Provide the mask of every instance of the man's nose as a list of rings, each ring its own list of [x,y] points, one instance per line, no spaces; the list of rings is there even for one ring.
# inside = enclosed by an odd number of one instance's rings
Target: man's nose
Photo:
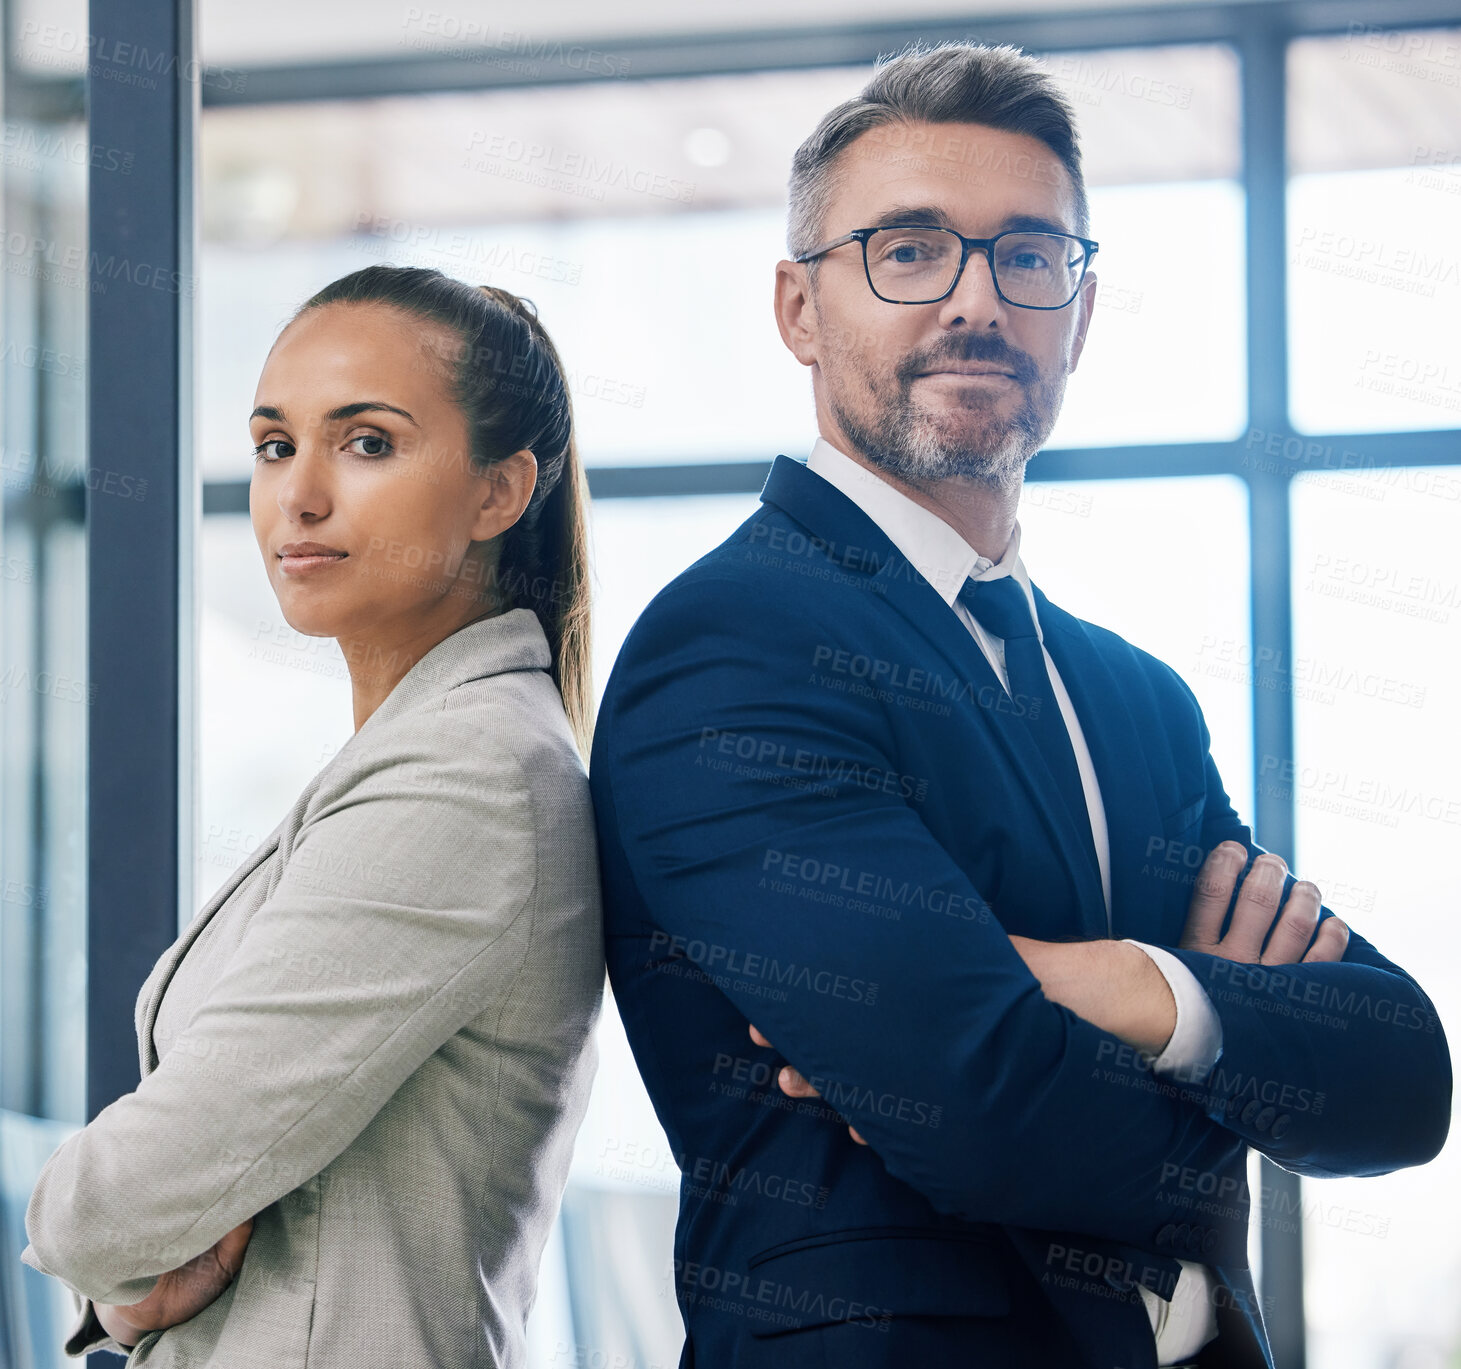
[[[961,327],[979,329],[1003,325],[1006,319],[1008,307],[996,291],[988,256],[982,250],[971,251],[954,291],[939,304],[939,323],[946,329]]]

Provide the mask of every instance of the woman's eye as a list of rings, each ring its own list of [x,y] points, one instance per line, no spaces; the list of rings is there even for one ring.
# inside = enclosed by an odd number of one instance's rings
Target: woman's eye
[[[270,439],[254,448],[255,458],[267,462],[272,462],[293,454],[295,450],[292,445],[282,439]],[[270,449],[281,449],[276,451]]]
[[[388,455],[393,449],[388,439],[379,434],[362,434],[348,441],[347,448],[355,448],[358,454],[372,457]]]

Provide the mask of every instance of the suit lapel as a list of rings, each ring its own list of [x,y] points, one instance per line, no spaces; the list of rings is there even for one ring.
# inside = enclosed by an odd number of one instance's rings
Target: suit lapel
[[[211,897],[153,969],[139,993],[140,1011],[136,1019],[140,1070],[144,1076],[157,1066],[152,1034],[159,1006],[171,979],[190,947],[247,876],[275,851],[287,825],[297,830],[311,797],[348,749],[372,728],[379,729],[387,719],[483,674],[532,669],[548,670],[552,664],[551,650],[536,615],[529,609],[512,609],[492,617],[476,620],[448,635],[418,659],[373,713],[308,784],[290,812]]]
[[[169,983],[186,953],[209,922],[248,875],[277,849],[286,818],[227,879],[188,925],[158,963],[144,988],[146,999],[139,1024],[138,1037],[140,1070],[144,1077],[156,1067],[157,1059],[152,1033],[159,1007]]]
[[[871,518],[841,492],[797,462],[778,455],[762,493],[761,500],[778,506],[826,543],[841,570],[857,570],[872,576],[872,589],[902,614],[948,662],[960,687],[952,696],[953,706],[982,719],[1030,795],[1077,893],[1079,930],[1086,937],[1106,936],[1105,904],[1098,874],[1085,854],[1091,838],[1078,828],[1024,720],[1008,709],[1008,695],[980,648],[953,610],[912,564],[906,560]]]
[[[1113,930],[1116,936],[1159,942],[1163,939],[1161,910],[1140,874],[1149,857],[1150,842],[1162,834],[1161,816],[1141,731],[1112,670],[1094,644],[1084,624],[1054,605],[1036,588],[1035,596],[1046,645],[1075,706],[1097,775],[1109,836]],[[1149,728],[1156,720],[1144,720]]]

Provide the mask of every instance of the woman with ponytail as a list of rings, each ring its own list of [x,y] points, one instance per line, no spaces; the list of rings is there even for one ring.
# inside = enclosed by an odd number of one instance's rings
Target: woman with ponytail
[[[65,1351],[122,1350],[131,1365],[252,1369],[520,1366],[541,1253],[559,1202],[595,1063],[591,1037],[603,979],[596,848],[584,768],[591,706],[585,496],[563,366],[531,306],[503,290],[471,287],[432,270],[372,266],[332,283],[305,303],[277,339],[262,371],[252,418],[251,520],[283,617],[301,634],[336,637],[351,673],[355,733],[156,964],[137,1001],[143,1081],[54,1152],[33,1191],[24,1260],[70,1286],[79,1308]],[[287,684],[262,705],[288,709]]]

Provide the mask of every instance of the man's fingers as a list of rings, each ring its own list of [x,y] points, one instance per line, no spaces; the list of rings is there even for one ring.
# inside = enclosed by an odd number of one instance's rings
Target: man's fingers
[[[1192,949],[1206,949],[1216,944],[1237,877],[1246,859],[1246,850],[1235,842],[1222,842],[1209,854],[1197,876],[1181,941],[1181,946]]]
[[[792,1097],[804,1098],[821,1096],[818,1092],[794,1067],[787,1065],[779,1073],[778,1082],[783,1092]]]
[[[1303,962],[1334,961],[1342,960],[1349,938],[1349,928],[1337,917],[1331,916],[1323,921],[1314,940],[1314,944],[1303,958]]]
[[[778,1085],[786,1095],[796,1098],[817,1098],[821,1096],[818,1090],[814,1087],[792,1065],[785,1065],[778,1074]],[[867,1142],[855,1128],[849,1125],[849,1134],[856,1144],[866,1146]],[[751,1033],[754,1040],[760,1045],[771,1045],[752,1025]]]
[[[1282,858],[1271,853],[1263,853],[1254,861],[1240,888],[1227,934],[1222,941],[1223,953],[1227,958],[1249,963],[1258,963],[1262,947],[1272,925],[1282,894],[1287,868]]]
[[[1305,881],[1295,884],[1262,952],[1261,964],[1292,964],[1301,958],[1313,937],[1320,915],[1322,899],[1320,890],[1312,882]]]
[[[792,1065],[785,1065],[778,1074],[778,1084],[782,1091],[790,1097],[801,1098],[816,1098],[822,1096]],[[759,1046],[772,1048],[772,1043],[751,1023],[749,1029],[752,1040]],[[867,1142],[854,1127],[849,1126],[848,1130],[852,1138],[857,1144],[866,1146]]]

